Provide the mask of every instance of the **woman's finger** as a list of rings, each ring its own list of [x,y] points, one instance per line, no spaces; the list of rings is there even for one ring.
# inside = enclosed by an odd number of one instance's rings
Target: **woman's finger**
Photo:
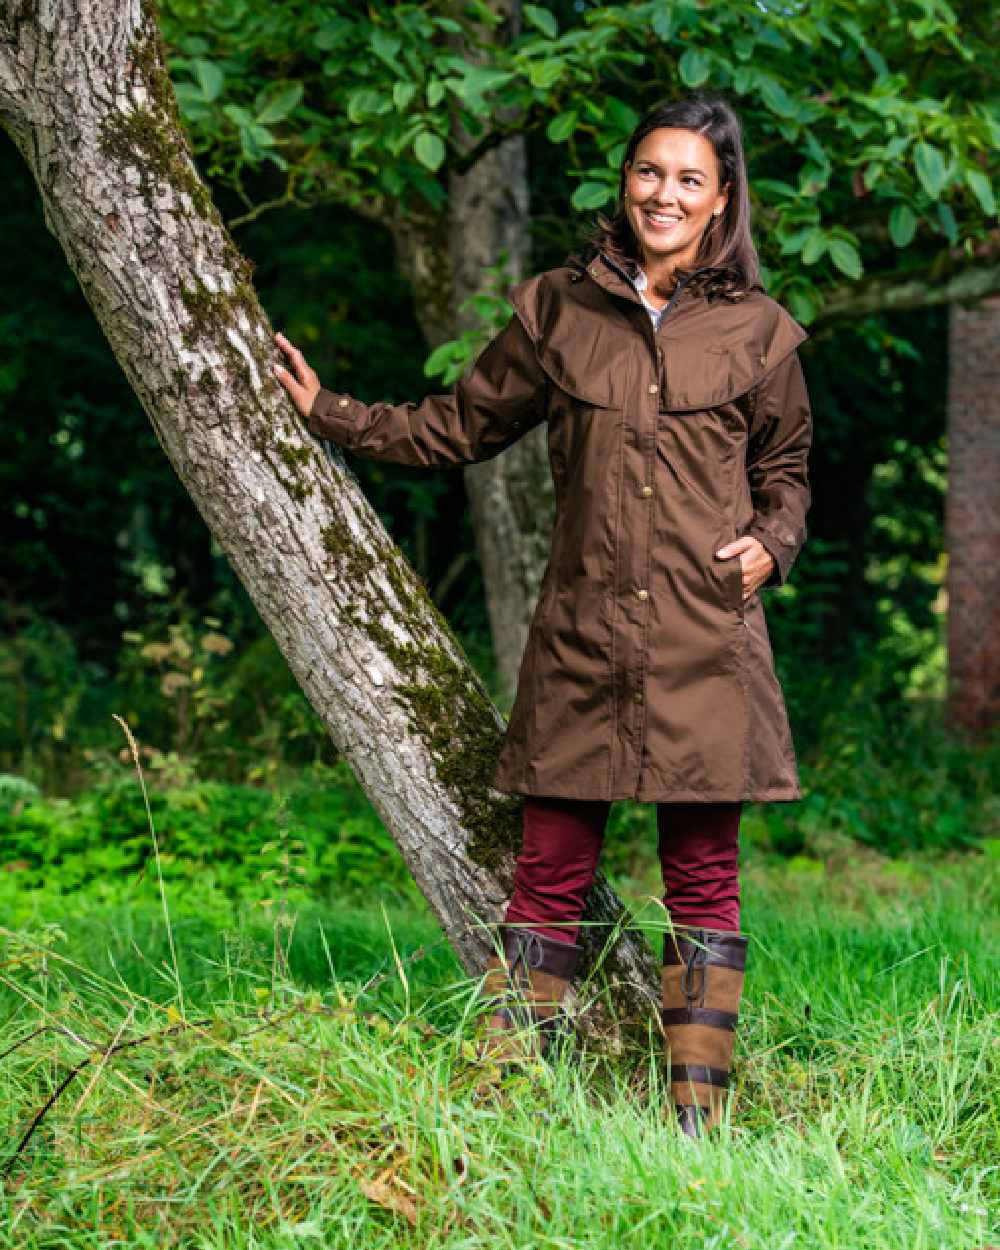
[[[307,372],[308,366],[302,353],[281,336],[279,344],[286,353],[293,373],[300,384],[306,385],[308,381]]]

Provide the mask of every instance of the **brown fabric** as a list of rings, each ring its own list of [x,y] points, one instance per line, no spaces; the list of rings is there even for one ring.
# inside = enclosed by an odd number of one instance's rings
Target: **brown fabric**
[[[745,973],[743,969],[721,966],[715,959],[744,964],[747,939],[745,935],[700,928],[679,929],[665,944],[665,958],[681,953],[684,962],[664,964],[661,971],[663,1009],[672,1013],[695,1007],[738,1015]],[[676,1105],[696,1104],[708,1110],[701,1122],[705,1131],[710,1131],[719,1122],[728,1090],[705,1082],[689,1079],[674,1079],[674,1065],[693,1065],[706,1066],[726,1073],[730,1072],[735,1036],[733,1029],[696,1022],[664,1023],[664,1030],[671,1077],[671,1097]],[[697,1124],[689,1115],[687,1131]]]
[[[653,801],[781,801],[801,798],[795,755],[759,592],[743,601],[738,557],[718,560],[714,551],[739,535],[755,535],[777,560],[769,585],[784,583],[806,535],[811,410],[797,351],[808,332],[759,288],[737,303],[679,287],[656,332],[635,288],[608,257],[600,253],[586,265],[575,257],[512,288],[513,316],[449,394],[432,395],[417,403],[364,402],[323,388],[307,419],[312,432],[366,457],[430,469],[488,460],[545,421],[556,500],[552,547],[522,660],[516,697],[492,783],[503,792],[566,798]]]

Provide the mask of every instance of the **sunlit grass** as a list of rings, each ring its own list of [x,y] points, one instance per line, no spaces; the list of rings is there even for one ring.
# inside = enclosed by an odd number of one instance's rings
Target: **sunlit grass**
[[[129,913],[98,908],[63,918],[62,928],[3,935],[0,1108],[9,1149],[0,1239],[17,1246],[630,1246],[970,1248],[987,1245],[996,1190],[997,1098],[994,1062],[998,999],[995,879],[983,857],[893,864],[870,855],[826,870],[751,860],[745,873],[744,925],[752,944],[735,1067],[731,1121],[717,1142],[695,1143],[677,1136],[666,1109],[657,1048],[618,1066],[576,1051],[504,1079],[472,1058],[475,992],[427,913],[304,909],[279,939],[286,976],[275,977],[275,931],[258,915],[223,929],[201,922],[174,899],[171,914],[183,1011],[163,919],[153,900]],[[79,1066],[21,1150],[13,1152],[53,1094]]]

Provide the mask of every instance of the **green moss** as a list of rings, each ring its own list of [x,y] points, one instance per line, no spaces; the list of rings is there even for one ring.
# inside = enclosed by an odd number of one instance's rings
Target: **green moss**
[[[100,149],[107,158],[131,164],[140,171],[142,191],[147,203],[151,202],[157,180],[189,196],[196,215],[222,223],[208,191],[193,168],[193,157],[189,140],[177,107],[175,94],[166,69],[167,54],[154,7],[148,10],[145,24],[132,43],[130,53],[150,101],[127,114],[113,113],[103,119],[99,139]],[[172,209],[176,216],[184,216],[179,204]]]
[[[205,393],[213,398],[217,397],[221,389],[220,384],[211,369],[206,366],[202,371],[196,383],[197,387]]]
[[[323,531],[323,543],[335,572],[352,597],[344,616],[386,656],[404,677],[392,697],[405,712],[410,730],[427,744],[438,778],[458,805],[463,826],[471,833],[467,851],[473,861],[498,874],[519,842],[521,801],[510,797],[498,800],[489,793],[503,734],[495,721],[495,709],[473,670],[433,641],[436,630],[445,633],[461,658],[461,647],[424,584],[391,543],[383,543],[372,552],[363,552],[346,524],[336,515]],[[381,623],[386,610],[370,575],[377,569],[388,578],[401,612],[400,622],[412,641],[400,642],[395,631]]]

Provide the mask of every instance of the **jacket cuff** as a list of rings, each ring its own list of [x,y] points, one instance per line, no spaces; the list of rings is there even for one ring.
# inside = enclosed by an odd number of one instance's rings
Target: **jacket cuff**
[[[798,551],[798,545],[790,535],[788,542],[768,530],[753,525],[745,532],[750,536],[756,538],[772,556],[775,562],[775,566],[768,578],[762,583],[759,589],[777,587],[785,584]]]
[[[312,434],[341,446],[350,448],[353,435],[362,413],[368,406],[346,394],[334,392],[321,387],[314,400],[306,419],[307,427]]]

